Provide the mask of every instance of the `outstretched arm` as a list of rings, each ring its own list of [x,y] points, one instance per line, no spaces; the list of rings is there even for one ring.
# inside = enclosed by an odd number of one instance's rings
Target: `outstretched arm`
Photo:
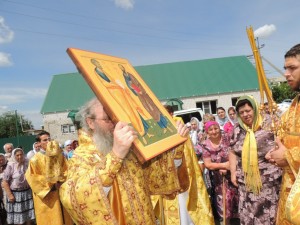
[[[237,182],[236,173],[236,169],[237,161],[235,153],[231,150],[229,152],[229,164],[231,175],[231,182],[236,186],[238,186]]]

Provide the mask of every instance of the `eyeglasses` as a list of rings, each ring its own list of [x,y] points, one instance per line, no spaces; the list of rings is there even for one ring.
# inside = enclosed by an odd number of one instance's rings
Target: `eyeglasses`
[[[111,119],[107,117],[108,118],[95,118],[91,117],[92,120],[98,120],[103,121],[107,123],[112,122],[112,120]]]

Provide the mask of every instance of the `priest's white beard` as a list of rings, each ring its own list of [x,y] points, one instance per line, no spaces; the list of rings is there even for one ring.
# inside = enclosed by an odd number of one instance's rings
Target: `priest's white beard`
[[[113,133],[109,130],[105,130],[99,126],[97,126],[94,132],[93,137],[94,142],[98,150],[104,155],[108,154],[112,149],[113,143]]]

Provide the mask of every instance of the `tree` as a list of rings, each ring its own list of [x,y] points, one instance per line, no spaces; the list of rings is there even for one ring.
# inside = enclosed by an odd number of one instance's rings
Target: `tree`
[[[23,118],[23,115],[17,113],[17,111],[11,111],[6,113],[5,113],[0,116],[0,138],[6,138],[20,136],[25,136],[28,134],[23,131],[34,128],[33,127],[32,122],[28,120]]]
[[[291,90],[291,89],[287,83],[285,81],[284,83],[280,83],[282,84],[272,86],[271,91],[272,89],[272,94],[274,99],[277,103],[281,103],[284,99],[293,99],[296,95],[297,93]]]

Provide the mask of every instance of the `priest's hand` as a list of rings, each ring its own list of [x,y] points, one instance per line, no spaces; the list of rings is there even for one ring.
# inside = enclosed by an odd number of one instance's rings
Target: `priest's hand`
[[[275,148],[273,149],[269,152],[270,156],[267,156],[270,158],[269,161],[277,166],[282,167],[288,166],[288,163],[285,157],[285,153],[287,149],[286,148],[282,143],[279,138],[276,138],[275,143]]]
[[[176,124],[177,124],[177,131],[180,136],[185,137],[188,135],[189,131],[188,127],[180,122],[179,120]]]
[[[128,123],[122,122],[121,121],[116,124],[113,135],[114,135],[114,141],[112,150],[113,152],[118,158],[123,159],[125,158],[128,153],[133,142],[137,137],[137,133],[132,126],[128,125]]]

